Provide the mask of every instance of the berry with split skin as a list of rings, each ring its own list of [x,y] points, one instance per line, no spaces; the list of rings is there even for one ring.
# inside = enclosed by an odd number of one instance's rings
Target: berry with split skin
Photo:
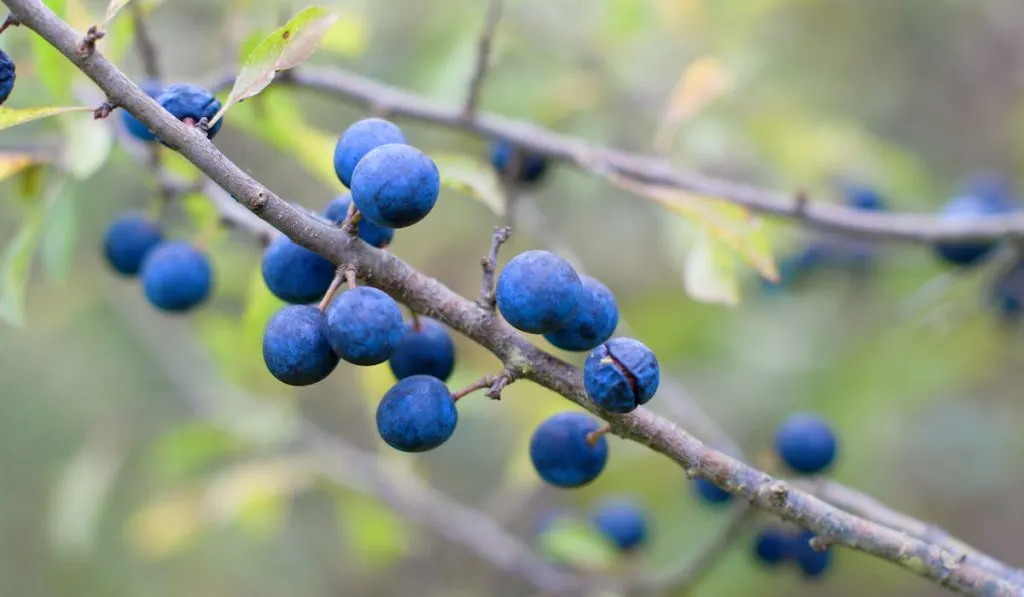
[[[407,144],[406,138],[398,126],[389,121],[379,118],[368,118],[356,122],[349,126],[340,136],[335,148],[333,160],[335,172],[339,179],[345,186],[350,188],[353,173],[360,160],[369,152],[379,146],[389,144]]]
[[[549,417],[536,428],[531,438],[530,447],[531,460],[540,477],[550,485],[565,488],[575,488],[590,484],[603,470],[608,460],[608,445],[607,438],[601,434],[592,445],[588,442],[588,435],[600,429],[599,421],[588,415],[578,412],[564,412]]]
[[[837,438],[828,423],[819,417],[809,413],[798,413],[791,416],[777,429],[774,439],[775,449],[784,464],[795,472],[803,474],[815,474],[823,472],[831,466],[835,459],[837,451]]]
[[[211,120],[221,110],[221,103],[209,90],[196,85],[183,83],[170,85],[163,89],[157,98],[157,102],[177,119],[188,124],[195,126],[203,119]],[[220,129],[223,123],[223,117],[210,127],[206,132],[208,138],[212,139]]]
[[[119,274],[130,277],[138,275],[145,258],[152,249],[162,242],[163,238],[162,232],[158,226],[141,214],[133,213],[127,213],[117,218],[107,229],[104,239],[104,254],[109,265]]]
[[[608,287],[593,277],[581,275],[581,293],[576,307],[570,319],[557,331],[545,334],[545,339],[554,346],[563,350],[580,352],[594,349],[610,338],[617,327],[619,312],[614,296]]]
[[[394,229],[379,226],[362,217],[357,225],[359,238],[370,245],[379,248],[384,248],[390,244],[394,235]],[[328,220],[336,225],[340,225],[346,219],[351,203],[351,193],[343,193],[333,200],[324,209],[323,216]]]
[[[582,283],[578,274],[567,261],[548,251],[532,250],[521,253],[510,260],[502,270],[496,285],[496,305],[501,314],[510,325],[524,332],[542,334],[554,333],[567,324],[574,312],[582,294]]]
[[[428,375],[444,381],[448,379],[453,371],[455,362],[455,346],[447,330],[441,323],[427,317],[419,317],[417,321],[410,322],[405,325],[404,335],[389,361],[390,367],[397,380],[417,375]]]
[[[168,241],[160,244],[151,250],[145,258],[141,268],[141,281],[145,295],[151,304],[161,310],[168,312],[186,312],[198,306],[206,300],[210,293],[212,285],[212,269],[208,258],[205,253],[188,243],[179,241]]]
[[[637,340],[629,338],[613,338],[592,351],[584,365],[584,384],[587,394],[596,405],[606,411],[623,414],[629,412],[646,403],[655,395],[660,383],[660,366],[654,353],[642,343]]]
[[[348,290],[333,300],[327,309],[327,338],[334,351],[344,360],[355,365],[368,366],[383,363],[391,357],[402,341],[405,327],[400,309],[393,299],[381,290],[365,286]]]
[[[338,366],[339,358],[328,342],[325,335],[325,316],[317,307],[309,305],[290,305],[280,310],[271,318],[264,332],[262,350],[265,363],[272,375],[281,382],[295,386],[308,386],[324,379]]]
[[[381,437],[391,447],[404,452],[424,452],[437,448],[448,440],[454,432],[457,424],[458,416],[454,399],[445,384],[437,378],[424,375],[416,375],[398,381],[383,397],[376,412],[376,422]]]
[[[513,175],[509,170],[518,165],[516,181],[523,184],[530,184],[540,182],[548,170],[548,163],[545,156],[524,150],[517,151],[515,147],[506,140],[497,140],[492,144],[490,156],[491,163],[501,176]],[[518,158],[518,164],[514,163]]]
[[[819,552],[813,548],[810,542],[815,536],[811,531],[802,531],[792,541],[792,556],[804,577],[810,579],[820,578],[827,570],[831,562],[831,554],[829,548]]]
[[[328,289],[336,273],[336,268],[331,262],[319,254],[296,243],[282,235],[274,239],[264,252],[261,268],[262,275],[268,289],[276,296],[286,302],[294,304],[307,304],[319,301]]]
[[[13,90],[16,79],[16,67],[14,62],[7,53],[0,49],[0,105],[2,105],[8,98]]]
[[[372,149],[358,162],[352,175],[351,190],[352,199],[364,218],[380,226],[388,228],[403,228],[413,225],[425,218],[434,207],[440,191],[440,175],[435,163],[418,149],[406,144],[386,144]]]
[[[768,527],[759,532],[755,538],[753,552],[756,559],[763,564],[770,567],[777,566],[792,557],[794,539],[791,533],[775,527]]]
[[[712,505],[721,505],[726,504],[732,501],[733,495],[713,483],[702,478],[696,478],[694,481],[694,489],[698,497],[705,503]]]
[[[648,535],[648,525],[644,511],[634,501],[619,498],[605,500],[592,512],[590,518],[596,528],[600,531],[622,551],[633,551],[646,543]]]
[[[122,123],[131,136],[142,142],[152,142],[156,140],[156,136],[147,126],[126,110],[122,109],[121,114]],[[156,99],[161,93],[163,88],[157,81],[146,81],[139,85],[143,91],[152,98]]]

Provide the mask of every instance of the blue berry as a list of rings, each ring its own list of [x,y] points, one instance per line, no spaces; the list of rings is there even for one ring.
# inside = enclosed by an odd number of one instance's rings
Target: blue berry
[[[133,276],[137,275],[147,254],[164,239],[162,233],[157,225],[140,214],[128,213],[116,219],[107,229],[104,240],[104,253],[108,263],[117,272],[126,276]]]
[[[315,252],[299,245],[283,235],[274,239],[264,252],[261,268],[263,278],[269,290],[276,296],[286,302],[296,304],[307,304],[319,301],[328,289],[336,273],[336,268],[329,260]]]
[[[542,155],[522,150],[519,150],[518,177],[518,183],[533,183],[538,182],[542,179],[548,168],[547,159]],[[513,167],[513,158],[517,149],[506,140],[497,140],[492,144],[490,157],[492,165],[503,176],[511,174],[508,169]]]
[[[151,142],[156,140],[156,136],[147,126],[126,110],[121,109],[121,114],[122,122],[128,132],[137,139],[144,142]],[[162,91],[162,86],[158,83],[154,81],[145,81],[139,86],[143,91],[152,98],[157,98]]]
[[[380,226],[391,228],[404,228],[419,222],[429,214],[437,200],[440,188],[440,174],[434,162],[419,150],[406,144],[387,144],[372,149],[360,160],[352,174],[351,196],[364,218]]]
[[[818,551],[811,547],[810,542],[815,536],[811,531],[803,531],[792,540],[792,556],[795,560],[804,577],[811,579],[818,578],[826,572],[830,564],[831,557],[830,550]]]
[[[429,318],[418,317],[419,327],[411,322],[406,325],[403,337],[389,361],[391,370],[397,379],[403,379],[415,375],[428,375],[446,382],[454,370],[455,356],[454,344],[447,330],[441,323]]]
[[[837,451],[837,440],[830,426],[823,419],[808,413],[797,413],[788,418],[776,431],[774,441],[775,449],[782,460],[790,469],[803,474],[813,474],[825,471],[834,461]]]
[[[185,312],[200,305],[209,295],[212,287],[212,269],[207,256],[202,252],[188,243],[177,241],[163,242],[151,250],[145,258],[141,268],[141,280],[146,297],[153,306],[168,312]]]
[[[339,179],[345,186],[350,188],[353,172],[360,160],[370,151],[379,146],[387,144],[405,144],[407,141],[399,127],[389,121],[378,118],[369,118],[355,122],[341,135],[335,149],[333,160],[335,171]]]
[[[984,175],[968,180],[963,193],[946,204],[940,212],[943,219],[958,220],[1011,213],[1017,209],[1008,198],[1008,191],[999,180]],[[993,242],[951,242],[936,244],[935,249],[940,258],[955,266],[967,267],[977,264],[989,255],[997,244]]]
[[[357,224],[359,236],[366,243],[378,248],[384,248],[390,244],[394,235],[394,230],[377,225],[364,218]],[[340,225],[346,218],[351,202],[351,193],[343,193],[333,200],[327,205],[323,213],[324,217],[336,225]]]
[[[424,452],[438,447],[447,441],[455,431],[458,417],[454,399],[445,384],[437,378],[424,375],[417,375],[400,380],[386,393],[378,406],[376,420],[380,436],[391,447],[404,452]]]
[[[546,482],[554,486],[565,488],[574,488],[583,486],[593,481],[604,470],[608,457],[608,445],[606,436],[599,437],[593,446],[588,443],[587,436],[600,428],[598,421],[585,413],[575,412],[564,412],[549,417],[536,428],[531,438],[530,449],[531,460],[540,477]]]
[[[702,478],[698,478],[694,480],[694,489],[699,498],[705,502],[712,505],[719,505],[728,503],[732,501],[733,495],[713,483]]]
[[[1017,261],[999,275],[994,281],[989,291],[989,302],[996,309],[1000,316],[1009,321],[1018,320],[1024,312],[1024,261]]]
[[[754,546],[754,555],[762,563],[769,566],[775,566],[785,561],[792,556],[794,538],[791,534],[781,529],[769,527],[763,530],[755,537]]]
[[[16,78],[16,67],[14,61],[2,50],[0,50],[0,105],[2,105],[8,98],[13,90]]]
[[[875,189],[869,186],[852,182],[847,182],[843,186],[844,201],[846,205],[855,209],[866,211],[883,211],[885,208],[885,201],[879,192]]]
[[[617,327],[619,312],[614,296],[604,284],[592,277],[581,275],[582,290],[577,305],[572,315],[562,328],[544,336],[547,341],[558,348],[569,351],[590,351],[609,339]]]
[[[203,118],[210,120],[221,110],[221,103],[209,90],[193,84],[172,84],[163,89],[157,98],[157,102],[177,119],[196,126]],[[223,118],[215,123],[207,132],[208,138],[212,139],[220,129],[223,123]]]
[[[645,515],[642,509],[632,501],[621,499],[604,501],[591,515],[591,519],[596,527],[622,551],[631,551],[641,546],[647,541],[648,527]]]
[[[582,283],[578,274],[567,261],[547,251],[531,250],[517,255],[504,266],[496,285],[496,301],[498,309],[509,324],[524,332],[542,334],[555,332],[568,323],[574,312],[582,294]]]
[[[380,364],[388,360],[399,346],[404,335],[404,324],[401,312],[394,300],[381,290],[370,287],[359,287],[344,292],[332,301],[327,310],[327,338],[335,352],[344,360],[353,364],[365,366]]]
[[[607,411],[621,414],[630,412],[649,401],[655,395],[660,383],[660,368],[655,354],[641,342],[630,338],[614,338],[592,351],[586,361],[584,368],[584,386],[589,397],[600,408]]]
[[[325,379],[337,366],[339,358],[327,341],[325,334],[325,317],[317,307],[306,305],[290,305],[278,311],[269,321],[263,337],[263,357],[268,369],[273,376],[284,383],[295,386],[311,385]]]

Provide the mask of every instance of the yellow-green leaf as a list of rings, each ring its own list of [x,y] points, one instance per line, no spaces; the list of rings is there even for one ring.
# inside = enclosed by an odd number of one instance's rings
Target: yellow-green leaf
[[[104,26],[110,23],[119,11],[127,5],[132,0],[111,0],[108,5],[105,15],[104,22]]]
[[[442,186],[461,192],[481,202],[497,215],[502,217],[505,213],[506,203],[500,180],[493,167],[488,163],[473,157],[461,154],[435,154],[431,156],[439,169]]]
[[[37,108],[17,109],[0,106],[0,130],[4,130],[25,123],[57,115],[71,112],[92,111],[94,108],[84,107],[45,107]]]
[[[150,463],[156,473],[170,480],[182,479],[223,458],[239,453],[245,445],[236,437],[215,426],[200,422],[192,422],[177,427],[158,438],[151,446]]]
[[[734,255],[722,242],[706,230],[700,230],[694,245],[687,256],[683,274],[684,286],[688,294],[693,298],[702,302],[723,304],[735,307],[739,302],[740,295]]]
[[[216,122],[235,104],[257,94],[269,85],[278,71],[289,69],[306,60],[316,49],[321,39],[338,17],[325,8],[316,6],[304,9],[283,26],[262,40],[244,61],[240,72],[230,93],[221,110],[213,118],[211,124]]]
[[[579,569],[594,571],[608,570],[618,562],[618,552],[608,539],[594,527],[579,520],[568,518],[559,518],[539,537],[541,552],[556,562],[567,564]]]
[[[186,195],[178,201],[192,221],[196,229],[201,230],[207,230],[218,222],[220,216],[214,203],[203,193],[194,192]]]
[[[668,151],[671,147],[674,131],[679,124],[690,119],[716,99],[731,90],[733,83],[730,74],[715,57],[705,56],[693,61],[684,71],[668,101],[658,129],[655,145],[659,151]]]
[[[108,435],[101,432],[96,434],[75,454],[61,475],[51,499],[48,522],[50,540],[54,547],[65,554],[77,556],[87,556],[93,548],[103,510],[122,465],[125,456],[120,446]]]
[[[343,57],[353,58],[362,55],[367,48],[369,37],[369,24],[364,15],[357,13],[344,13],[339,15],[337,20],[324,36],[320,45],[321,49]]]
[[[65,185],[63,190],[57,197],[49,213],[46,224],[40,251],[45,268],[50,277],[54,282],[61,283],[66,280],[73,260],[78,231],[77,198],[72,185]]]
[[[90,118],[75,118],[64,123],[65,141],[63,148],[63,164],[65,169],[78,180],[84,180],[92,176],[103,166],[110,154],[113,146],[113,133],[111,127],[103,121]]]
[[[281,521],[287,505],[294,495],[306,489],[313,479],[310,469],[301,459],[280,458],[256,461],[233,467],[218,474],[208,486],[204,498],[205,513],[221,523],[236,523],[249,530],[264,533],[275,530]]]
[[[33,259],[39,243],[46,217],[56,196],[52,195],[46,200],[34,204],[6,249],[0,267],[0,318],[15,326],[23,326],[25,319],[27,285]]]
[[[392,512],[372,497],[347,493],[339,497],[337,504],[337,511],[342,532],[351,553],[362,566],[372,570],[386,569],[408,553],[411,547],[410,528]]]
[[[182,491],[162,497],[148,504],[132,516],[125,529],[128,539],[139,553],[151,559],[159,559],[170,555],[188,546],[202,528],[203,524],[200,494],[194,491]]]
[[[35,158],[32,154],[12,152],[2,152],[0,155],[0,181],[19,173],[35,163]]]

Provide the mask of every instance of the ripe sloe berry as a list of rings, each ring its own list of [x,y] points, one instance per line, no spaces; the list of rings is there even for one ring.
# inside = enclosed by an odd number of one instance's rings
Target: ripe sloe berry
[[[122,109],[121,114],[122,122],[128,132],[137,139],[144,142],[151,142],[156,140],[156,135],[144,124],[133,115],[126,110]],[[162,90],[162,86],[158,83],[154,81],[145,81],[139,86],[143,91],[152,98],[158,98]]]
[[[754,539],[754,554],[758,561],[769,566],[775,566],[785,561],[792,556],[794,538],[791,534],[781,529],[770,527],[762,530]]]
[[[454,399],[445,384],[437,378],[424,375],[416,375],[398,381],[384,396],[378,406],[376,420],[380,436],[391,447],[404,452],[422,452],[434,449],[446,442],[453,434],[457,425],[458,415]]]
[[[455,349],[454,344],[447,330],[441,323],[429,318],[419,317],[419,328],[412,322],[406,324],[403,337],[389,361],[390,368],[397,379],[402,379],[416,375],[428,375],[446,381],[454,369],[455,357]]]
[[[521,253],[510,260],[502,270],[496,285],[496,301],[498,309],[509,324],[522,331],[530,333],[547,334],[558,330],[569,321],[580,299],[582,283],[578,274],[568,262],[548,251],[532,250]]]
[[[389,245],[394,235],[394,229],[379,226],[364,218],[357,224],[359,237],[369,245],[379,248],[383,248]],[[324,217],[336,225],[340,225],[346,218],[351,202],[351,193],[343,193],[329,203],[323,213]]]
[[[655,395],[660,383],[660,368],[656,357],[652,351],[639,341],[629,338],[613,338],[592,351],[586,361],[584,368],[584,383],[587,394],[595,404],[604,410],[616,413],[627,413],[646,403]]]
[[[581,275],[582,290],[576,307],[572,315],[562,328],[544,336],[547,341],[556,347],[569,351],[590,351],[609,339],[617,326],[619,314],[615,299],[609,288],[593,277]]]
[[[335,266],[327,259],[315,252],[299,245],[283,235],[274,239],[264,252],[261,268],[263,278],[269,290],[283,301],[295,304],[307,304],[319,301],[330,286],[336,272]]]
[[[629,500],[621,499],[605,500],[591,514],[591,519],[594,525],[622,551],[631,551],[643,545],[647,541],[648,527],[644,512],[637,504]]]
[[[997,175],[981,173],[972,176],[965,182],[962,194],[948,202],[939,213],[943,219],[958,220],[1011,213],[1016,209],[1009,197],[1009,190],[1004,180]],[[936,244],[935,249],[940,258],[953,265],[961,267],[968,267],[978,263],[988,256],[997,244],[992,242],[951,242]]]
[[[208,89],[192,84],[172,84],[163,89],[157,98],[157,102],[177,119],[185,122],[189,119],[193,126],[199,123],[203,118],[211,119],[221,110],[221,103]],[[223,118],[215,123],[207,132],[208,138],[212,139],[220,129],[223,123]]]
[[[336,367],[340,359],[327,341],[325,334],[325,316],[317,307],[308,305],[290,305],[278,311],[269,321],[263,337],[263,356],[268,369],[273,376],[284,383],[295,386],[311,385],[325,379]]]
[[[810,542],[815,536],[811,531],[805,531],[798,534],[792,541],[792,555],[805,578],[812,579],[817,578],[824,574],[830,565],[831,557],[830,550],[818,551],[811,547]]]
[[[104,240],[104,253],[108,263],[117,272],[126,276],[133,276],[137,275],[147,254],[164,239],[162,233],[157,225],[140,214],[128,213],[117,218],[107,229]]]
[[[407,141],[399,127],[389,121],[378,118],[368,118],[356,122],[349,126],[341,135],[335,149],[333,161],[336,174],[341,182],[347,187],[351,188],[351,178],[354,170],[359,161],[370,151],[379,146],[387,144],[405,144]]]
[[[535,183],[540,181],[546,172],[548,167],[547,159],[542,155],[519,149],[518,162],[518,183]],[[514,166],[513,161],[517,149],[506,140],[497,140],[492,144],[490,157],[492,165],[503,176],[513,174],[507,171]]]
[[[13,90],[16,79],[16,67],[14,62],[7,53],[0,49],[0,105],[2,105],[8,98]]]
[[[327,338],[333,349],[341,358],[350,363],[365,366],[380,364],[388,360],[400,344],[404,334],[404,324],[401,312],[394,300],[381,290],[370,287],[359,287],[344,292],[332,301],[327,310]]]
[[[163,242],[152,249],[144,259],[141,269],[141,280],[146,297],[153,306],[168,312],[182,312],[187,311],[201,304],[210,294],[212,283],[212,270],[208,257],[200,250],[185,242],[177,241]]]
[[[694,481],[694,489],[699,498],[706,503],[713,505],[719,505],[731,502],[734,496],[713,483],[702,478],[696,478]]]
[[[402,228],[410,226],[424,219],[435,205],[440,189],[440,174],[433,160],[414,147],[403,144],[387,144],[372,149],[360,160],[352,174],[351,196],[364,218],[380,226],[391,228]]]
[[[554,486],[565,488],[574,488],[583,486],[593,481],[604,470],[608,457],[608,444],[606,436],[599,437],[592,447],[588,442],[587,435],[597,430],[600,426],[597,420],[586,414],[578,412],[564,412],[549,417],[536,428],[531,438],[530,455],[532,462],[540,477],[546,482]]]
[[[852,208],[867,211],[883,211],[885,208],[885,200],[877,190],[870,186],[854,182],[847,182],[842,185],[843,196],[845,204]]]
[[[776,431],[774,441],[775,449],[782,460],[790,469],[802,474],[814,474],[826,470],[834,461],[837,451],[837,440],[831,428],[824,420],[810,413],[798,413],[789,417]]]

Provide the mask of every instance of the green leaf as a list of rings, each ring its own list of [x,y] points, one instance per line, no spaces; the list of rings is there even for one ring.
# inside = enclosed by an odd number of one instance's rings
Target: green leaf
[[[308,488],[313,479],[309,466],[300,459],[281,458],[255,461],[233,467],[218,474],[207,487],[204,503],[207,512],[216,520],[222,523],[233,523],[253,532],[265,535],[279,528],[283,520],[286,507],[294,496]]]
[[[338,16],[336,21],[325,34],[320,44],[322,50],[341,56],[351,58],[360,56],[366,51],[369,35],[368,31],[369,25],[364,15],[357,13],[345,13]]]
[[[283,26],[262,40],[246,58],[232,90],[220,111],[212,119],[211,124],[215,123],[234,105],[257,94],[269,85],[278,71],[289,69],[306,60],[315,50],[321,39],[338,17],[326,8],[315,6],[304,9]]]
[[[108,5],[105,15],[103,25],[104,27],[111,22],[118,12],[128,4],[132,0],[111,0]]]
[[[110,155],[113,144],[113,133],[111,127],[103,121],[94,119],[79,118],[65,122],[64,127],[66,139],[63,155],[63,163],[66,170],[79,180],[87,179],[97,172],[105,163]]]
[[[345,540],[357,562],[371,571],[386,569],[408,553],[412,543],[408,526],[391,511],[373,498],[356,494],[346,493],[337,499],[337,509],[339,525]]]
[[[71,87],[76,70],[73,64],[66,59],[60,52],[39,35],[30,36],[33,51],[34,61],[34,75],[38,77],[54,100],[58,102],[67,102],[72,100]],[[66,0],[47,0],[46,5],[57,14],[63,17],[66,12]]]
[[[467,155],[446,153],[431,155],[440,172],[441,185],[468,195],[487,206],[496,216],[505,216],[506,202],[500,179],[492,166],[488,163]]]
[[[539,537],[541,551],[554,561],[567,564],[582,570],[597,571],[608,570],[617,563],[619,554],[614,545],[594,527],[582,521],[569,518],[561,518],[556,521]]]
[[[52,280],[59,283],[66,281],[74,256],[78,230],[77,199],[72,185],[65,185],[63,190],[58,196],[49,212],[41,246],[41,255],[47,272]]]
[[[4,130],[25,123],[57,115],[71,112],[88,111],[92,111],[94,108],[84,107],[50,107],[19,109],[9,108],[0,106],[0,130]]]
[[[33,205],[5,251],[0,266],[0,318],[15,326],[23,326],[25,321],[27,285],[33,257],[38,246],[47,214],[54,199],[52,195],[47,201],[40,201]]]
[[[73,457],[61,475],[53,494],[48,517],[50,542],[60,551],[70,555],[84,556],[89,554],[95,541],[102,511],[124,460],[124,455],[117,445],[109,440],[109,436],[98,435],[85,444]]]
[[[180,199],[179,202],[186,212],[198,230],[206,230],[217,222],[220,216],[215,205],[204,193],[189,193]]]
[[[200,470],[205,466],[224,458],[241,452],[244,448],[243,443],[236,437],[216,427],[203,423],[196,422],[183,425],[164,434],[151,446],[150,457],[153,467],[159,474],[172,480],[183,478]]]
[[[688,254],[684,268],[683,277],[685,289],[692,298],[702,302],[724,304],[730,306],[738,306],[740,294],[734,255],[725,244],[706,230],[701,230],[694,245]]]

